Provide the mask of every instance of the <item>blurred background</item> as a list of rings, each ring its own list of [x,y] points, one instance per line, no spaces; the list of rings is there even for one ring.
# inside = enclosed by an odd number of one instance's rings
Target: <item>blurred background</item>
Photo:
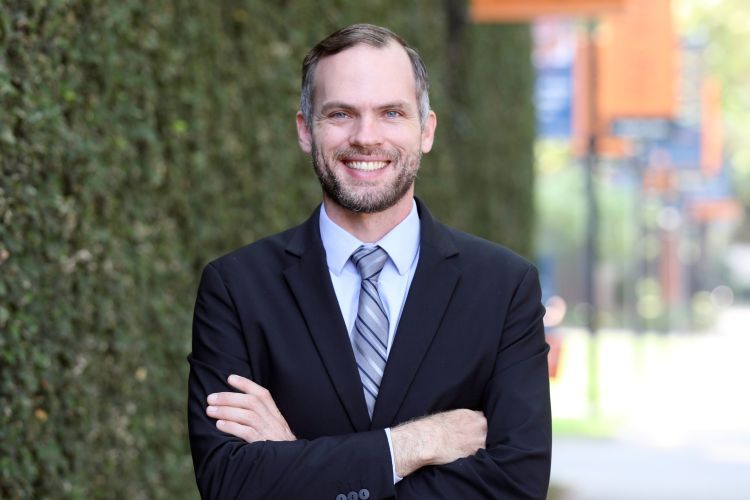
[[[514,17],[529,15],[534,40],[535,96],[537,123],[535,256],[542,272],[546,300],[555,429],[551,498],[590,499],[737,499],[750,497],[750,399],[745,394],[745,360],[750,344],[750,279],[750,239],[745,215],[750,187],[747,124],[750,101],[750,2],[725,0],[628,0],[572,3],[568,13],[562,3],[526,2],[522,13],[504,9]],[[477,2],[480,21],[505,13],[492,10],[489,2]]]
[[[321,37],[352,21],[388,25],[421,52],[430,71],[432,104],[440,119],[436,147],[424,160],[416,190],[442,221],[507,245],[539,265],[546,305],[555,438],[550,499],[738,499],[750,496],[750,402],[745,385],[750,334],[750,225],[745,216],[750,196],[750,3],[745,0],[414,0],[307,0],[268,2],[260,0],[2,0],[0,14],[0,498],[197,498],[186,432],[185,401],[192,308],[201,268],[210,260],[250,241],[298,223],[312,211],[321,196],[308,159],[297,149],[293,116],[298,106],[301,59]]]

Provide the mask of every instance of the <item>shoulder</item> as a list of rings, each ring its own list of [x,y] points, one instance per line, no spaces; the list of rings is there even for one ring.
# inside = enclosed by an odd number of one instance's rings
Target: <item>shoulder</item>
[[[517,281],[523,280],[530,273],[536,277],[536,268],[531,262],[507,247],[466,232],[437,223],[437,226],[455,246],[457,252],[454,261],[463,271],[478,277],[483,276],[487,278]]]
[[[421,222],[422,245],[432,245],[439,255],[451,258],[456,264],[465,269],[476,269],[480,271],[488,271],[494,269],[505,271],[516,270],[522,273],[527,272],[534,267],[529,261],[503,245],[445,225],[433,217],[423,202],[417,198],[416,200]]]
[[[434,226],[436,234],[440,235],[439,238],[450,241],[455,247],[458,253],[464,257],[472,259],[489,260],[515,267],[527,268],[534,265],[532,263],[511,249],[503,245],[446,225],[437,220],[433,219],[432,222]]]
[[[502,245],[445,225],[432,216],[424,203],[416,198],[417,205],[420,215],[422,239],[422,251],[426,251],[428,256],[433,253],[449,259],[462,273],[474,282],[492,282],[517,283],[530,278],[538,282],[538,274],[534,266],[527,260],[508,248]]]
[[[226,279],[236,275],[240,275],[250,272],[256,274],[263,271],[267,272],[275,270],[280,270],[287,266],[290,256],[287,251],[292,239],[302,230],[304,223],[297,226],[269,236],[264,237],[256,241],[232,251],[209,262],[206,267],[215,269]]]

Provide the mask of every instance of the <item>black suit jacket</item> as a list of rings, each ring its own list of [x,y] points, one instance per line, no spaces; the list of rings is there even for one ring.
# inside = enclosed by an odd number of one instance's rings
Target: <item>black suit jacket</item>
[[[545,498],[549,479],[551,437],[548,374],[538,279],[535,267],[503,247],[440,225],[418,200],[421,229],[420,257],[386,366],[372,420],[369,419],[350,341],[333,289],[320,236],[318,210],[302,225],[246,246],[207,265],[202,275],[195,310],[189,384],[188,418],[191,446],[198,485],[203,498],[319,499],[334,500],[353,493],[360,498],[440,499]],[[488,420],[487,449],[447,465],[423,467],[394,486],[389,448],[383,429],[419,416],[457,408],[482,409]],[[235,390],[225,382],[230,373],[242,374],[268,389],[298,440],[291,442],[245,442],[217,430],[214,420],[205,415],[207,394]]]

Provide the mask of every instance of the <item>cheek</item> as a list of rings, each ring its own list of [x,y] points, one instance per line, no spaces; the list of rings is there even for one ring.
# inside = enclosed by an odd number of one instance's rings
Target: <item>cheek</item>
[[[386,135],[386,140],[400,150],[407,152],[417,152],[421,150],[422,144],[422,134],[419,128],[408,127],[410,128],[402,128],[391,130],[389,134]]]
[[[317,129],[315,135],[321,144],[325,145],[328,147],[335,147],[346,141],[350,135],[347,127],[343,125],[336,126],[324,125]]]
[[[319,154],[321,154],[328,157],[335,153],[336,150],[347,147],[347,143],[344,136],[339,131],[324,131],[316,136],[316,143]]]

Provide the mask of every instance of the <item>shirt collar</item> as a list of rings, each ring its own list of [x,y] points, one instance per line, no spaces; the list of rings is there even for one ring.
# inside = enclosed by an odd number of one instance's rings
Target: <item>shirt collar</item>
[[[396,226],[375,244],[383,248],[388,254],[400,275],[407,273],[418,253],[420,240],[420,222],[415,202],[413,201],[411,210],[407,217]],[[319,223],[321,237],[329,269],[336,275],[340,275],[353,252],[364,243],[333,222],[327,214],[324,205],[321,204]]]

